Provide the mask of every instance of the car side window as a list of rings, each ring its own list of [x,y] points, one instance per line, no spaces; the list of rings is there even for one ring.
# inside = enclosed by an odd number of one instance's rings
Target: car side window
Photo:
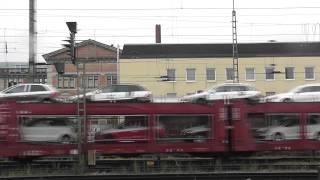
[[[113,87],[108,87],[103,89],[100,91],[104,93],[109,93],[114,91]]]
[[[312,87],[311,86],[309,87],[305,87],[301,89],[298,91],[299,93],[312,92]]]
[[[50,123],[49,122],[45,120],[40,120],[42,121],[35,121],[29,124],[28,126],[31,127],[45,127],[50,126]]]
[[[122,86],[113,86],[112,88],[112,92],[123,92],[123,91],[122,88],[123,90]]]
[[[233,86],[232,88],[231,86],[231,91],[246,91],[246,87],[244,86]]]
[[[145,89],[143,87],[139,86],[128,86],[129,91],[145,91]]]
[[[22,86],[18,86],[4,93],[8,94],[15,93],[20,93],[25,91],[24,88],[25,90],[25,85],[20,85]]]
[[[320,86],[312,86],[312,92],[320,92]]]
[[[42,91],[46,91],[46,90],[43,86],[37,85],[31,85],[30,93],[31,92],[37,92]]]
[[[311,125],[315,125],[319,123],[320,121],[319,115],[312,115],[308,117],[308,121],[309,119],[308,124]]]
[[[124,85],[125,86],[118,86],[117,88],[117,92],[131,92],[132,91],[129,87]]]
[[[128,92],[137,91],[138,91],[138,87],[137,89],[136,86],[129,86],[127,87],[128,91]]]
[[[222,87],[217,87],[216,90],[216,92],[226,92],[226,87],[224,86],[220,86]]]

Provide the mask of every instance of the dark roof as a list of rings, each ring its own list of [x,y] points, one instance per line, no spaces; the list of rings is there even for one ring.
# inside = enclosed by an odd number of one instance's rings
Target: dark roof
[[[148,58],[192,58],[199,57],[197,58],[216,57],[232,57],[232,44],[125,44],[123,48],[122,53],[120,58],[125,59]],[[278,56],[282,57],[297,56],[320,56],[320,42],[287,42],[283,43],[277,42],[271,42],[269,43],[250,43],[238,44],[239,57],[274,57]]]

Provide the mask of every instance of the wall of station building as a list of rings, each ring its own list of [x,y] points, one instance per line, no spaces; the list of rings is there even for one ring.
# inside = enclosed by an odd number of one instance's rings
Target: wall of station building
[[[232,58],[151,58],[147,59],[120,59],[120,83],[132,83],[141,84],[153,92],[154,96],[166,96],[169,94],[174,94],[177,96],[181,96],[201,90],[203,90],[221,83],[234,82],[226,79],[226,68],[232,68]],[[320,78],[320,57],[249,57],[245,58],[239,58],[239,82],[252,84],[264,93],[280,93],[285,92],[299,85],[310,83],[317,83]],[[167,75],[167,69],[175,69],[176,81],[164,81],[159,77]],[[274,74],[274,80],[266,79],[265,67],[273,67],[278,73]],[[188,81],[186,78],[186,69],[193,68],[195,69],[195,81]],[[215,68],[215,80],[207,80],[206,71],[207,68]],[[293,67],[294,71],[294,77],[286,80],[285,73],[285,67]],[[246,68],[254,68],[254,79],[246,80]],[[314,77],[309,79],[305,77],[305,70],[308,67],[312,68],[314,72]]]

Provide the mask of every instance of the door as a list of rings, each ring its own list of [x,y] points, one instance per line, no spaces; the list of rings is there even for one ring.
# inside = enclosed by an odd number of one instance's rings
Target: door
[[[33,85],[28,85],[28,88],[27,99],[32,101],[35,100],[42,100],[47,98],[51,98],[50,97],[51,92],[47,90],[44,86],[35,84]]]

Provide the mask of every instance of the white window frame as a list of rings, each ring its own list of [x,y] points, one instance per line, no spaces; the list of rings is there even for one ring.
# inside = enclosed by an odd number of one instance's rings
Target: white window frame
[[[195,82],[196,80],[196,69],[194,68],[187,68],[186,71],[186,81],[189,82]],[[193,75],[193,79],[188,79],[191,78],[192,78]]]
[[[265,67],[265,80],[268,81],[273,81],[277,78],[275,78],[275,74],[273,72],[273,79],[267,79],[267,69],[272,69],[274,72],[275,68],[276,67]]]
[[[254,67],[249,67],[245,68],[245,75],[246,81],[255,81],[256,80],[255,69]],[[253,69],[253,79],[248,79],[248,75],[247,77],[248,74],[247,71],[249,70],[247,69]]]
[[[58,81],[57,88],[60,89],[75,89],[76,87],[76,77],[73,75],[58,75]]]
[[[233,81],[234,79],[234,73],[233,68],[228,67],[226,68],[225,69],[225,73],[226,81]],[[231,69],[233,74],[232,75],[231,79],[228,79],[228,70]]]
[[[216,68],[206,68],[206,80],[209,82],[215,82],[216,80]],[[212,70],[213,72],[214,79],[208,79],[208,70]]]
[[[166,74],[167,72],[167,76],[169,81],[166,82],[176,82],[176,69],[174,68],[168,68]],[[174,80],[170,80],[170,77],[168,72],[170,71],[168,70],[173,70],[174,72],[174,77],[172,79]]]
[[[305,67],[304,68],[304,74],[305,80],[315,80],[315,67],[313,66],[307,66]],[[307,78],[306,75],[306,68],[312,68],[313,70],[313,78]]]
[[[295,80],[295,67],[290,67],[292,66],[288,67],[285,67],[285,80]],[[291,78],[287,78],[287,70],[288,68],[292,68],[293,69],[292,74],[293,77]]]

